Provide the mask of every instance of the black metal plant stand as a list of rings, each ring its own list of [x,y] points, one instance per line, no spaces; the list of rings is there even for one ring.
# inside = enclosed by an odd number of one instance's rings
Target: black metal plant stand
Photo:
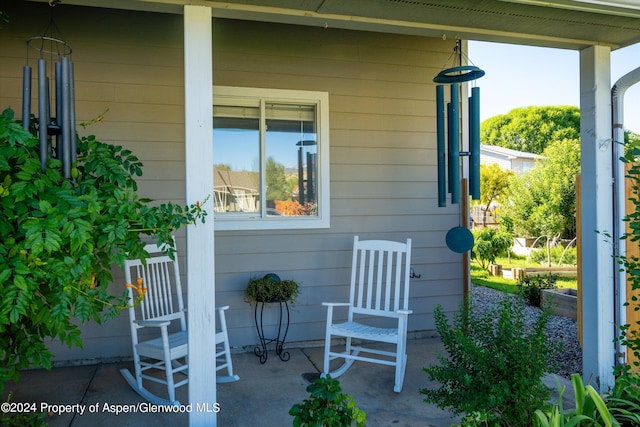
[[[275,342],[276,345],[275,350],[280,360],[287,361],[291,358],[289,352],[283,350],[284,343],[288,332],[289,324],[289,309],[286,301],[275,301],[279,306],[279,319],[277,335],[275,338],[266,338],[265,336],[263,322],[263,313],[265,304],[270,304],[267,302],[256,302],[254,313],[254,318],[260,341],[260,346],[254,348],[254,354],[260,358],[260,363],[263,364],[267,361],[267,355],[268,345]],[[260,305],[260,315],[258,320],[258,305]],[[283,318],[286,313],[286,323],[283,323]],[[284,325],[284,335],[282,333]]]

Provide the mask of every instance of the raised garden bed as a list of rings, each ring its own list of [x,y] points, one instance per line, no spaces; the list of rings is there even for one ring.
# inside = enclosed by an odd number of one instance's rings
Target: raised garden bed
[[[541,303],[543,304],[552,303],[552,310],[553,314],[570,318],[577,321],[577,289],[564,288],[566,289],[558,289],[542,290],[541,299]]]
[[[566,277],[577,277],[577,267],[527,267],[525,268],[512,268],[512,278],[516,279],[529,276],[544,275],[552,275]]]

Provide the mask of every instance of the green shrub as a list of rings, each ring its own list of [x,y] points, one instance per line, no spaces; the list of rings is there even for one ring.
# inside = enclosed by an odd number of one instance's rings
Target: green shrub
[[[46,414],[41,412],[16,412],[14,413],[10,410],[3,410],[0,414],[0,426],[5,427],[47,427],[48,425],[46,421]],[[9,393],[4,404],[11,404],[12,395]]]
[[[556,287],[557,276],[553,275],[536,275],[532,276],[521,277],[517,281],[516,286],[518,287],[520,295],[524,297],[527,302],[532,306],[541,307],[541,298],[542,290],[547,289],[555,289]]]
[[[94,136],[77,138],[77,159],[71,170],[72,179],[65,179],[61,171],[61,162],[53,157],[46,161],[46,171],[42,170],[38,152],[38,140],[15,121],[11,110],[5,110],[0,117],[0,251],[0,392],[7,379],[17,380],[21,369],[31,366],[50,368],[52,356],[46,345],[47,340],[56,339],[68,346],[82,346],[79,324],[93,320],[99,322],[117,316],[126,303],[123,285],[109,292],[113,279],[111,271],[113,265],[123,266],[125,258],[145,258],[144,239],[150,238],[173,248],[172,234],[177,228],[204,218],[205,212],[198,203],[185,207],[170,203],[150,206],[150,200],[139,198],[135,178],[142,175],[142,164],[128,149],[99,142]]]
[[[507,250],[512,246],[512,235],[494,228],[485,228],[473,231],[474,241],[474,246],[472,250],[472,258],[476,259],[480,264],[484,269],[490,264],[494,264],[497,257],[507,254]]]
[[[426,396],[425,401],[436,404],[439,408],[451,410],[455,415],[476,413],[485,418],[486,425],[532,426],[534,410],[544,407],[549,398],[549,390],[541,380],[545,373],[550,368],[548,360],[559,349],[545,341],[545,328],[549,320],[550,313],[545,309],[533,325],[525,325],[525,303],[521,297],[505,297],[496,308],[481,315],[475,312],[470,300],[468,311],[463,307],[455,314],[451,326],[441,306],[435,307],[436,326],[449,357],[438,355],[439,364],[423,368],[431,380],[439,382],[438,388],[432,389],[423,388],[419,391]]]
[[[45,420],[47,414],[41,413],[18,413],[9,415],[2,413],[0,416],[0,426],[5,427],[46,427],[49,425]]]
[[[577,265],[577,251],[575,247],[571,247],[566,250],[560,246],[556,246],[550,249],[551,264],[558,265],[562,260],[562,265]],[[547,264],[547,251],[545,247],[540,249],[536,249],[531,252],[530,261],[545,265]]]
[[[454,427],[494,427],[497,425],[491,421],[492,417],[485,412],[474,411],[473,413],[467,414],[461,419],[461,423],[457,426],[451,426]]]
[[[356,403],[351,395],[343,394],[338,380],[333,379],[328,374],[326,377],[317,379],[314,383],[309,385],[306,390],[310,393],[310,398],[304,400],[302,404],[295,404],[288,413],[294,417],[293,424],[294,427],[346,427],[351,426],[355,422],[357,427],[364,427],[366,423],[366,414],[356,406]]]

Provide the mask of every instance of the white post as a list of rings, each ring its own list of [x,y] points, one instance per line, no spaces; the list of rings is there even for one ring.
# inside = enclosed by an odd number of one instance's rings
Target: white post
[[[217,426],[216,405],[215,334],[215,279],[214,256],[213,191],[212,108],[212,15],[210,7],[185,5],[184,10],[184,51],[186,186],[186,203],[195,203],[210,195],[210,200],[203,207],[209,213],[204,224],[187,226],[187,289],[189,360],[189,401],[193,409],[189,416],[189,426]]]
[[[615,348],[613,342],[616,333],[614,321],[614,271],[613,248],[598,231],[602,233],[613,233],[612,133],[610,63],[610,48],[603,46],[593,46],[580,51],[581,166],[582,252],[582,321],[583,343],[583,375],[586,381],[592,374],[596,385],[602,392],[614,385],[613,368],[615,361]]]

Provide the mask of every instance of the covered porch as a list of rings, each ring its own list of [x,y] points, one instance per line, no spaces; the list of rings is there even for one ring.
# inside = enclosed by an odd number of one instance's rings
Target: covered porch
[[[135,31],[106,33],[109,25],[102,23],[108,43],[85,27],[73,36],[86,41],[83,108],[124,104],[126,108],[113,108],[115,125],[105,127],[107,138],[144,148],[152,166],[152,177],[142,188],[153,198],[195,201],[212,192],[214,151],[211,143],[213,84],[323,90],[330,94],[331,138],[331,223],[314,230],[222,230],[212,211],[208,223],[189,228],[177,241],[187,273],[191,377],[188,400],[194,402],[221,401],[221,387],[217,388],[209,359],[212,349],[208,339],[216,321],[211,311],[220,298],[237,310],[228,322],[237,326],[237,341],[247,340],[252,321],[242,300],[243,285],[251,272],[267,272],[275,266],[299,277],[308,289],[304,296],[300,326],[293,334],[299,342],[321,334],[321,301],[342,296],[349,238],[356,232],[389,237],[416,236],[415,271],[423,274],[412,297],[421,310],[415,318],[414,330],[433,329],[432,306],[443,302],[453,312],[463,295],[466,284],[463,258],[445,251],[444,233],[461,221],[459,206],[438,209],[435,194],[435,94],[432,79],[446,61],[456,39],[494,41],[580,50],[583,165],[583,213],[583,252],[584,374],[594,373],[602,388],[611,384],[616,355],[613,345],[617,301],[613,288],[615,267],[610,248],[593,230],[609,231],[615,227],[612,205],[613,153],[609,57],[611,50],[640,41],[640,6],[630,1],[589,2],[568,0],[555,3],[532,1],[459,1],[453,6],[447,1],[205,1],[124,1],[66,0],[64,5],[78,5],[76,16],[90,16],[100,23],[96,8],[115,9],[118,17],[148,24],[140,27],[140,45],[134,46]],[[191,425],[215,425],[217,413],[202,411],[189,415]],[[303,35],[316,56],[295,44],[276,36],[284,31],[291,36]],[[104,330],[93,330],[93,342],[115,339]],[[278,259],[268,252],[275,237],[282,243]],[[152,53],[143,58],[133,55],[151,46]],[[11,52],[12,65],[20,66],[19,54]],[[153,57],[154,51],[169,55],[161,61]],[[152,76],[143,74],[155,67],[162,71]],[[91,79],[95,76],[109,80],[109,85]],[[8,92],[3,98],[12,102],[17,97]],[[93,354],[100,355],[100,343]]]

